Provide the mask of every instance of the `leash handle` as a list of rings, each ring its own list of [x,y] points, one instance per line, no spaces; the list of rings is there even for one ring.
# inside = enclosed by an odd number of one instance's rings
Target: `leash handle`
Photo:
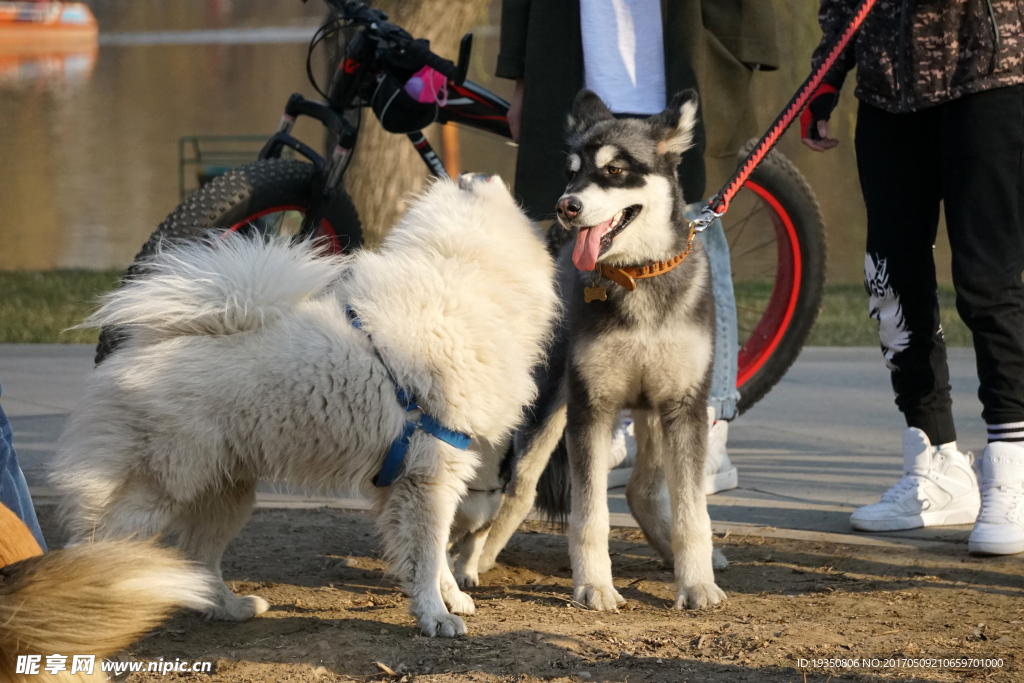
[[[703,231],[710,222],[724,214],[728,209],[730,201],[744,184],[755,169],[774,146],[779,138],[797,117],[819,85],[863,22],[877,0],[863,0],[850,22],[828,54],[824,62],[809,76],[755,147],[747,156],[744,162],[718,193],[710,199],[701,216],[694,223],[698,232]]]

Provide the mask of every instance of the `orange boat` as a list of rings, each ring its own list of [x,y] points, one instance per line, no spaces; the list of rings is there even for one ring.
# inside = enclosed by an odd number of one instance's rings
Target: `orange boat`
[[[98,48],[98,33],[97,22],[88,7],[81,3],[42,2],[38,3],[16,2],[0,2],[0,90],[15,89],[38,85],[63,86],[80,84],[90,77],[97,58]]]
[[[97,46],[98,25],[88,6],[82,3],[42,2],[0,2],[0,51],[16,49],[20,52],[35,50],[47,52],[57,49]]]

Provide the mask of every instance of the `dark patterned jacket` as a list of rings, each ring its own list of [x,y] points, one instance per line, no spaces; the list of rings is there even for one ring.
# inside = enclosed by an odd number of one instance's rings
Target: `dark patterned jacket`
[[[840,89],[848,71],[857,66],[857,99],[894,113],[908,112],[943,103],[968,94],[1024,82],[1024,0],[878,0],[863,23],[857,35],[824,80]],[[815,68],[821,63],[859,5],[859,0],[822,0],[819,15],[823,38],[811,59]]]

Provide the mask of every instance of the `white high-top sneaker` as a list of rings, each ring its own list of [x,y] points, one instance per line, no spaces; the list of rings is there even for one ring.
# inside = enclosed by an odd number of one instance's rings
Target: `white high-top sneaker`
[[[880,502],[858,508],[851,516],[851,524],[856,529],[864,531],[892,531],[924,527],[974,523],[981,503],[976,475],[972,467],[973,456],[959,452],[954,441],[934,448],[924,432],[916,428],[906,428],[903,433],[904,474],[898,482],[882,495]]]
[[[617,424],[613,432],[610,453],[608,484],[608,489],[625,486],[630,479],[636,456],[636,446],[634,422],[630,411],[626,410],[620,413]]]
[[[1024,552],[1024,446],[1016,443],[996,441],[987,445],[982,460],[982,500],[981,511],[969,539],[969,551],[973,553],[1005,555]]]
[[[708,452],[705,467],[705,495],[711,495],[724,490],[738,488],[738,473],[736,468],[732,465],[727,453],[726,447],[728,435],[728,422],[724,420],[715,421],[715,413],[714,408],[708,407],[707,411],[709,420],[708,445]]]
[[[709,422],[708,445],[708,453],[705,465],[705,494],[709,495],[738,487],[738,470],[732,465],[727,453],[728,423],[723,420],[715,422],[714,409],[709,407],[707,411]],[[636,454],[636,444],[633,420],[629,411],[622,411],[619,423],[613,432],[610,454],[610,469],[608,479],[608,488],[623,486],[628,482]]]

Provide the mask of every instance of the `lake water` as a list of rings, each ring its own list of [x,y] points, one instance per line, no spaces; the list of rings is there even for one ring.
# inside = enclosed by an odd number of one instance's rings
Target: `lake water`
[[[11,60],[0,45],[0,269],[101,268],[127,265],[153,229],[178,202],[178,141],[183,135],[266,135],[275,128],[287,96],[295,91],[314,96],[305,76],[306,42],[326,11],[322,3],[281,0],[91,0],[90,4],[101,28],[99,50],[62,60],[50,57]],[[856,107],[849,86],[833,124],[843,143],[829,155],[816,155],[800,146],[793,129],[779,146],[809,178],[823,207],[829,232],[830,278],[836,281],[859,281],[863,259],[864,217],[853,156],[852,131]],[[806,74],[808,56],[820,35],[815,22],[817,0],[779,0],[780,44],[785,68],[759,75],[755,89],[762,125],[771,121]],[[462,132],[462,169],[501,173],[511,179],[515,152],[503,142],[473,131]],[[492,78],[501,0],[496,0],[477,26],[474,65],[469,77],[507,96],[510,83]],[[321,133],[310,123],[296,131],[313,144]],[[948,273],[948,247],[937,248],[941,272]]]

